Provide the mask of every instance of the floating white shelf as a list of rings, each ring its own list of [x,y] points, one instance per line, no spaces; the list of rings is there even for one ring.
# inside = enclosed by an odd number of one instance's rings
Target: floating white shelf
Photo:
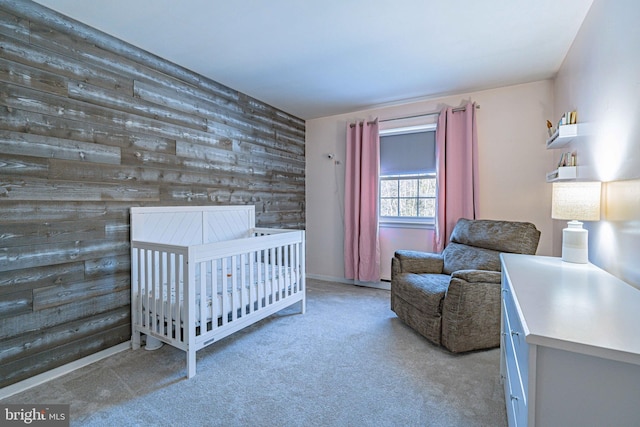
[[[565,180],[576,179],[577,175],[577,166],[570,166],[568,167],[561,167],[551,172],[547,173],[546,178],[546,182],[552,182]]]
[[[548,149],[552,149],[559,148],[564,146],[570,142],[578,136],[578,124],[572,124],[570,125],[565,125],[559,126],[558,130],[546,141],[546,145]]]

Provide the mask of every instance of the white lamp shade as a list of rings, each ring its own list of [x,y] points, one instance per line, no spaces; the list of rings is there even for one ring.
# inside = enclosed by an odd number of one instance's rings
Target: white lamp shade
[[[552,206],[552,219],[588,221],[596,221],[600,220],[600,206],[601,186],[601,182],[558,182],[553,183]]]

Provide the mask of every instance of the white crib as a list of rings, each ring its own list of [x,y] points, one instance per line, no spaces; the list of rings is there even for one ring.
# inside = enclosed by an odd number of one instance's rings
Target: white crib
[[[131,208],[131,268],[132,346],[134,350],[140,347],[142,333],[187,352],[187,378],[193,377],[196,372],[196,351],[297,302],[301,302],[301,312],[305,313],[305,231],[256,228],[254,206],[217,206],[212,207],[169,207]]]

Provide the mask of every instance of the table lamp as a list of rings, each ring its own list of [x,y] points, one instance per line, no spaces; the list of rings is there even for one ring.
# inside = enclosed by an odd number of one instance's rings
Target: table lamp
[[[600,208],[601,182],[557,182],[553,184],[552,203],[552,219],[569,220],[567,227],[563,230],[562,261],[576,263],[588,263],[588,230],[582,228],[582,221],[600,221]]]

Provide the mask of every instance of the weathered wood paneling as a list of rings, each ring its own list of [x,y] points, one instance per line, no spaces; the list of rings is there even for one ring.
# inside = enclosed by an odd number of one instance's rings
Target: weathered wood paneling
[[[0,48],[5,59],[65,77],[104,87],[110,89],[118,90],[124,93],[133,93],[133,83],[115,73],[107,71],[98,67],[91,67],[84,63],[59,55],[53,55],[51,51],[26,42],[19,41],[10,37],[0,38]]]
[[[129,338],[131,331],[130,324],[125,324],[116,328],[106,329],[106,325],[102,325],[102,329],[89,337],[80,340],[66,341],[66,344],[54,347],[45,351],[10,362],[6,363],[0,365],[0,375],[6,382],[11,383],[49,370],[51,365],[55,365],[60,360],[75,360],[89,355],[105,348],[111,347],[125,341]]]
[[[115,310],[106,312],[95,316],[89,321],[81,320],[66,323],[60,326],[53,327],[31,334],[28,341],[21,337],[6,339],[0,342],[0,364],[12,361],[36,354],[54,347],[59,343],[88,337],[112,326],[127,324],[130,320],[130,311],[126,306]]]
[[[11,317],[0,318],[0,340],[17,337],[22,334],[26,340],[31,333],[37,333],[49,328],[66,324],[81,319],[86,319],[88,322],[94,316],[129,305],[130,301],[130,290],[123,290],[121,291],[72,302],[64,305],[40,310]]]
[[[85,262],[74,262],[69,263],[49,265],[21,270],[3,271],[0,275],[0,295],[27,289],[32,290],[47,286],[61,286],[70,283],[81,281],[85,278]]]
[[[0,388],[125,341],[130,337],[130,280],[129,211],[132,206],[174,205],[255,204],[257,225],[303,228],[305,224],[305,122],[300,119],[38,5],[26,0],[5,0],[0,3]]]
[[[0,11],[0,34],[6,35],[14,38],[20,40],[27,42],[29,41],[29,22],[16,16]]]
[[[92,143],[88,143],[45,136],[6,131],[0,131],[0,152],[6,155],[19,155],[37,157],[84,161],[94,163],[120,164],[121,156],[121,152],[119,148],[106,146]]]
[[[106,236],[106,223],[103,221],[88,221],[82,222],[74,221],[62,222],[27,223],[13,224],[0,224],[0,246],[5,248],[12,247],[71,241],[104,239]]]
[[[2,295],[0,299],[0,317],[4,317],[13,316],[24,313],[30,313],[33,309],[33,295],[31,291],[27,290],[15,292]]]
[[[35,222],[43,220],[54,221],[68,221],[88,219],[98,220],[99,219],[111,219],[115,218],[124,220],[128,220],[131,203],[113,201],[105,202],[71,202],[62,204],[55,202],[43,202],[35,203],[27,201],[12,202],[0,199],[1,204],[0,215],[0,223],[10,223]]]
[[[35,68],[2,59],[0,59],[0,80],[7,82],[34,89],[62,95],[65,95],[67,91],[68,80],[64,78],[54,74],[39,70]]]
[[[175,140],[157,137],[153,137],[94,123],[89,129],[84,122],[67,119],[63,117],[39,114],[13,108],[6,111],[3,117],[3,127],[8,130],[25,133],[32,135],[39,135],[99,144],[107,146],[144,150],[152,150],[160,153],[175,154]]]

